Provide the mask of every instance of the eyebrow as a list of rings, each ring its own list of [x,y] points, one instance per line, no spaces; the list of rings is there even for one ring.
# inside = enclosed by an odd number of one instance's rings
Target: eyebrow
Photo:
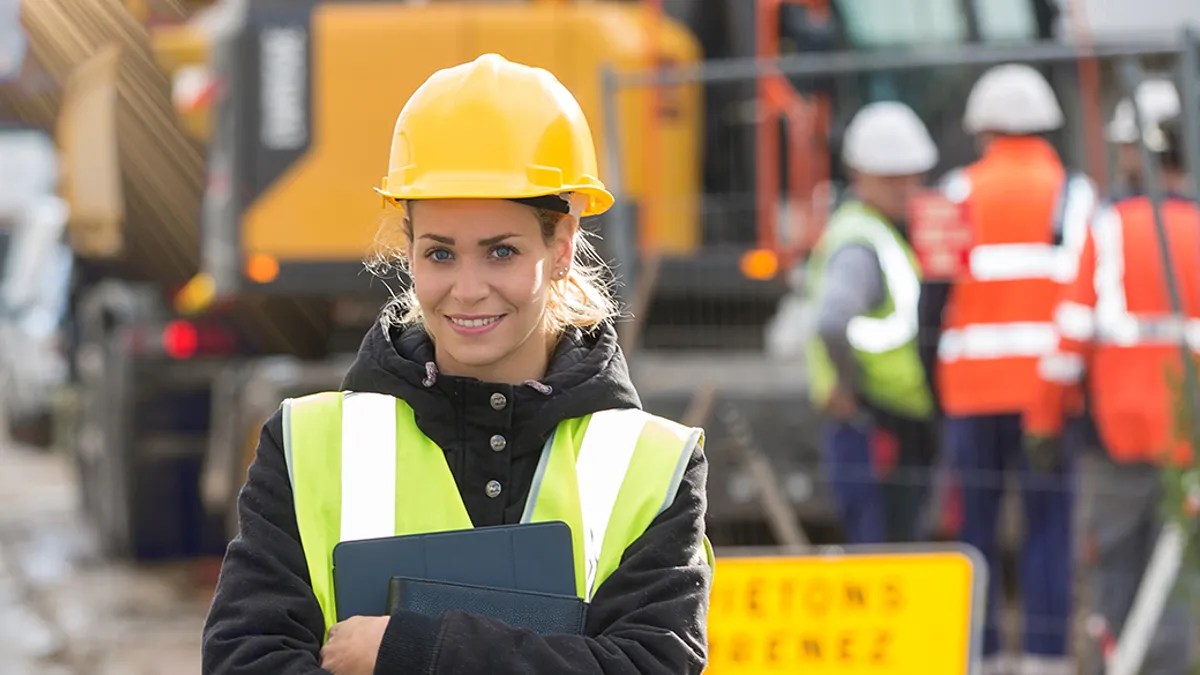
[[[517,233],[507,233],[495,236],[478,240],[478,246],[490,246],[501,242],[507,239],[519,236]],[[434,234],[425,234],[420,237],[422,239],[429,239],[447,245],[453,245],[457,242],[452,238]]]

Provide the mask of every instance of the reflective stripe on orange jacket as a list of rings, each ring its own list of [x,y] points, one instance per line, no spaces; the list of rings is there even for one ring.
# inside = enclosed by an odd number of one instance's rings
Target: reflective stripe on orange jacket
[[[975,236],[968,268],[954,281],[944,310],[936,373],[942,406],[948,415],[965,416],[1023,412],[1029,404],[1039,358],[1054,348],[1053,312],[1059,286],[1074,278],[1077,255],[1096,203],[1095,189],[1084,176],[1068,176],[1051,144],[1037,137],[1002,137],[990,143],[983,157],[946,184],[949,198],[964,202]],[[1059,233],[1062,245],[1054,245]]]
[[[1059,334],[1056,350],[1041,361],[1034,403],[1024,416],[1026,433],[1051,436],[1061,432],[1064,414],[1064,391],[1086,379],[1089,407],[1101,439],[1113,458],[1120,462],[1149,461],[1173,455],[1175,461],[1190,462],[1191,454],[1187,444],[1174,435],[1175,389],[1181,381],[1179,341],[1185,337],[1194,352],[1200,350],[1200,210],[1185,200],[1169,199],[1164,202],[1162,213],[1177,282],[1188,319],[1176,320],[1172,314],[1150,201],[1139,196],[1105,208],[1098,213],[1080,256],[1078,278],[1064,289],[1054,317]]]

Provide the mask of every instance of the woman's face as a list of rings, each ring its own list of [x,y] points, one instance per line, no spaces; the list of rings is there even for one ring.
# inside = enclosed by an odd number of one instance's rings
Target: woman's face
[[[438,367],[444,373],[489,381],[514,383],[540,378],[547,364],[549,340],[544,318],[549,289],[560,269],[564,275],[572,258],[571,230],[565,217],[552,241],[547,244],[542,235],[540,223],[533,209],[507,200],[458,199],[409,202],[412,240],[408,253],[415,293],[420,304],[427,329],[436,344]]]

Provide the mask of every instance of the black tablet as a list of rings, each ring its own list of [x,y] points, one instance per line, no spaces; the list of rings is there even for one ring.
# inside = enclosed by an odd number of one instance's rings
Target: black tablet
[[[398,576],[508,589],[565,595],[576,595],[573,548],[570,527],[561,520],[342,542],[333,549],[333,575],[338,621],[354,616],[383,616],[388,614],[388,594],[391,578]]]

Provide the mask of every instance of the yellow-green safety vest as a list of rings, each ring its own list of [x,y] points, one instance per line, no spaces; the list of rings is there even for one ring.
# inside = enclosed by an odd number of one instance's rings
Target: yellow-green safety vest
[[[332,576],[332,550],[341,541],[466,529],[473,527],[441,448],[418,430],[412,408],[402,400],[381,393],[325,392],[285,401],[282,406],[285,453],[299,531],[313,590],[325,616],[326,631],[337,621]],[[561,422],[545,444],[520,522],[564,521],[572,531],[578,596],[587,601],[620,563],[624,552],[674,500],[694,447],[703,442],[703,432],[635,409],[606,410]],[[704,543],[711,569],[714,560],[707,538]]]
[[[861,395],[881,409],[914,419],[928,419],[933,413],[933,400],[918,350],[918,306],[921,278],[918,260],[906,240],[881,214],[858,201],[850,201],[839,207],[832,216],[809,261],[808,274],[811,297],[819,297],[827,262],[838,249],[849,244],[862,244],[871,248],[879,260],[885,288],[885,300],[865,314],[851,319],[846,335],[859,363]],[[808,342],[807,357],[810,397],[817,406],[825,407],[836,383],[836,370],[820,337],[815,332]]]

